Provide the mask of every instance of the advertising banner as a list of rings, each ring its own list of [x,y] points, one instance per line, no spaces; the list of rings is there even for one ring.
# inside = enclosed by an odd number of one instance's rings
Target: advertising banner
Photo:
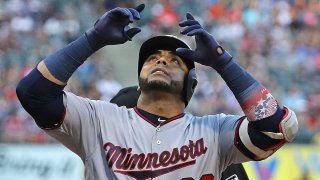
[[[62,145],[55,144],[51,145],[43,145],[21,144],[0,144],[0,179],[7,180],[75,180],[84,180],[84,175],[83,164],[80,158]]]
[[[245,168],[247,173],[248,173],[249,179],[258,180],[286,180],[284,179],[297,180],[307,179],[310,180],[320,180],[320,145],[286,145],[286,146],[277,151],[274,155],[265,160],[257,162],[252,162],[244,163]]]

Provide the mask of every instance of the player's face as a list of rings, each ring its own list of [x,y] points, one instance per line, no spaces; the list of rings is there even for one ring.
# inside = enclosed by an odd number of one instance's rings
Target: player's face
[[[158,90],[165,91],[175,93],[182,93],[184,79],[188,71],[188,69],[186,65],[181,58],[170,51],[164,50],[158,50],[153,54],[148,57],[143,66],[140,73],[139,81],[139,85],[142,90]]]

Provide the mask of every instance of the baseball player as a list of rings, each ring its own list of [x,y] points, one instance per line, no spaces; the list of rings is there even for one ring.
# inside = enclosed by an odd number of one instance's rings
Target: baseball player
[[[287,142],[291,142],[294,138],[298,129],[297,119],[293,111],[286,107],[281,107],[267,89],[242,68],[230,54],[220,46],[213,36],[208,33],[190,13],[186,13],[186,19],[180,22],[181,34],[195,38],[196,47],[193,51],[187,44],[175,37],[166,35],[153,37],[143,43],[139,52],[138,70],[140,94],[136,108],[119,107],[112,103],[87,99],[63,90],[68,80],[76,69],[94,52],[105,46],[118,45],[131,40],[141,30],[136,27],[131,28],[129,24],[140,19],[140,14],[144,8],[143,4],[133,8],[116,8],[107,12],[96,22],[94,26],[77,39],[65,47],[47,57],[42,61],[25,77],[20,81],[16,89],[18,98],[25,109],[35,120],[38,126],[43,129],[51,136],[58,140],[81,158],[85,166],[85,179],[109,179],[220,179],[222,171],[229,165],[253,160],[262,160],[270,156]],[[232,91],[242,108],[245,116],[220,114],[197,117],[184,111],[197,84],[194,61],[210,67],[218,72]]]
[[[125,106],[128,108],[132,108],[136,107],[138,99],[140,95],[140,92],[138,86],[131,86],[121,89],[110,101],[110,102],[118,105],[119,106]],[[221,180],[248,180],[248,177],[242,164],[230,164],[222,173]]]

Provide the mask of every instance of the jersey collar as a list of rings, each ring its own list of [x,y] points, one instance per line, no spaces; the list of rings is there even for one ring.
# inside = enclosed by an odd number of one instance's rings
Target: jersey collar
[[[155,127],[159,126],[157,125],[163,126],[163,125],[178,119],[184,116],[185,114],[186,113],[182,113],[173,117],[169,118],[164,117],[156,115],[153,114],[138,108],[139,107],[134,107],[135,112],[143,119],[147,121],[149,123]]]

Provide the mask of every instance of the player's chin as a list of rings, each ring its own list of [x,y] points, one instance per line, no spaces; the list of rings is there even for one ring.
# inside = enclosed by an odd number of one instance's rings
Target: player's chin
[[[166,80],[155,78],[157,79],[146,79],[142,81],[139,81],[139,85],[142,90],[144,89],[145,90],[166,90],[170,89],[170,82],[169,84]]]
[[[162,89],[166,87],[170,86],[168,82],[166,82],[168,81],[162,78],[156,77],[141,78],[140,76],[139,81],[139,85],[142,91],[143,90],[151,90]]]
[[[148,91],[153,90],[157,91],[161,91],[173,93],[182,93],[183,83],[179,82],[168,82],[165,80],[157,79],[153,79],[149,78],[147,79],[139,78],[139,85],[141,90]]]

